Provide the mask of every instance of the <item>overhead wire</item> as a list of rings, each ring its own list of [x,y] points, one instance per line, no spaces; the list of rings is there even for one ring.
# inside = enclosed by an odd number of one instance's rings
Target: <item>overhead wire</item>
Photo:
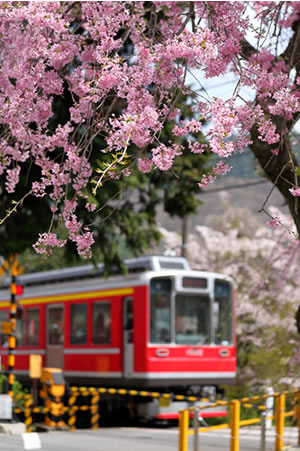
[[[254,180],[251,182],[244,183],[229,185],[224,185],[220,187],[213,188],[201,191],[201,195],[204,194],[208,194],[217,192],[230,190],[234,189],[238,189],[251,186],[267,183],[269,182],[270,184],[270,181],[266,179],[256,179],[258,180]]]

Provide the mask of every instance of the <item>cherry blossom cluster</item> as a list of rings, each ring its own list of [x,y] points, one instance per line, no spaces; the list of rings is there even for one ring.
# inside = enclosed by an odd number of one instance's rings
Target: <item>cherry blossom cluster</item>
[[[218,175],[224,175],[228,173],[231,169],[232,167],[222,161],[220,161],[217,165],[213,167],[210,174],[206,175],[203,176],[201,182],[197,185],[201,188],[206,188],[207,186],[215,181]]]
[[[260,25],[256,29],[254,50],[248,58],[243,57],[242,42],[253,30],[246,2],[231,1],[171,2],[0,2],[0,119],[1,127],[0,150],[0,174],[3,178],[3,188],[13,194],[29,167],[37,166],[40,176],[27,188],[35,196],[47,196],[54,216],[53,224],[64,222],[68,239],[74,241],[80,254],[85,257],[90,256],[90,247],[93,243],[92,232],[77,218],[79,199],[86,201],[86,207],[90,212],[94,209],[86,195],[86,188],[97,190],[108,179],[129,176],[134,166],[146,173],[152,170],[170,170],[177,155],[181,154],[180,139],[186,136],[191,153],[200,153],[210,151],[225,159],[249,145],[249,131],[256,125],[261,142],[278,145],[286,130],[278,130],[273,118],[281,117],[288,122],[300,111],[299,90],[299,76],[295,81],[293,72],[277,54],[277,46],[268,45],[268,24],[272,20],[288,34],[300,8],[299,2],[285,2],[280,8],[277,2],[253,2]],[[193,120],[179,122],[179,93],[188,94],[187,73],[196,70],[204,81],[231,72],[237,78],[237,89],[229,99],[212,98],[204,94],[199,97],[199,104]],[[63,99],[67,89],[73,99],[67,120],[53,129],[51,120],[55,117],[54,102],[59,95]],[[40,252],[63,242],[52,231],[41,235],[35,246]],[[91,167],[89,147],[96,136],[101,136],[106,144],[99,149],[99,168]],[[217,174],[225,174],[229,168],[224,161],[203,179],[200,188],[212,182]],[[173,122],[173,140],[167,145],[160,141],[161,131],[167,120]],[[249,88],[253,93],[253,101],[244,100],[239,93],[239,87]],[[199,144],[191,139],[191,132],[203,132],[207,144]],[[299,187],[291,187],[291,195],[298,195]]]

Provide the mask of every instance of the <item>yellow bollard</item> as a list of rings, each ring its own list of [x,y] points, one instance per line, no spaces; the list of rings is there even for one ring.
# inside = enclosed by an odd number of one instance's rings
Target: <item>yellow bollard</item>
[[[181,410],[179,413],[179,451],[187,451],[188,449],[188,438],[189,418],[189,411],[187,410]]]
[[[300,392],[297,392],[296,396],[297,398],[297,403],[296,412],[297,418],[298,434],[298,447],[300,444]]]
[[[233,451],[239,451],[239,438],[240,416],[240,403],[238,400],[234,400],[230,403],[231,409],[231,418],[230,422],[231,436],[231,443],[230,450]]]
[[[285,402],[285,396],[284,394],[280,394],[276,399],[275,410],[276,432],[275,447],[275,451],[282,451],[283,449],[283,444],[284,424]]]

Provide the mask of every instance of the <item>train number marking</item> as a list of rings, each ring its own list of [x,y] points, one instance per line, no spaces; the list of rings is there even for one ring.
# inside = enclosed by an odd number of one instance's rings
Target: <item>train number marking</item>
[[[203,349],[189,349],[187,350],[186,351],[186,355],[191,356],[195,356],[200,357],[198,356],[203,356]]]
[[[168,357],[169,355],[169,350],[167,349],[157,349],[156,351],[156,355],[159,357]]]

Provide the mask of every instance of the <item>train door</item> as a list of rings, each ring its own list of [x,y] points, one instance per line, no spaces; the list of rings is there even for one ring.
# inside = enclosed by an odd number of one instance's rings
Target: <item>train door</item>
[[[59,368],[63,369],[64,359],[64,305],[47,305],[47,317],[46,340],[46,366],[48,367]]]
[[[134,369],[134,346],[133,333],[134,329],[133,324],[134,326],[133,307],[133,299],[130,297],[125,297],[123,303],[123,371],[124,377],[132,377]]]

